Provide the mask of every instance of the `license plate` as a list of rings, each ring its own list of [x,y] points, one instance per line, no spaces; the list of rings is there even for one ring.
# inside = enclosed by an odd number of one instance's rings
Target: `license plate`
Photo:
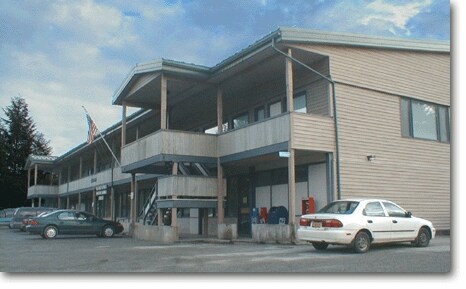
[[[311,227],[314,228],[322,228],[322,223],[320,222],[311,222]]]

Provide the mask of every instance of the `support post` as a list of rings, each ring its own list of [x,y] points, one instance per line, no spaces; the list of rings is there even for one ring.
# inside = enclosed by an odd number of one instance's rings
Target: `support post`
[[[293,116],[292,112],[294,111],[293,92],[293,74],[292,61],[291,62],[292,53],[290,47],[288,50],[288,55],[290,58],[286,58],[286,88],[287,108],[290,115],[290,125],[289,129],[290,133],[288,145],[288,148],[290,155],[288,159],[288,175],[289,197],[289,223],[292,229],[291,242],[295,242],[294,230],[296,211],[296,195],[295,172],[295,151],[293,148]]]
[[[220,162],[220,158],[217,159],[217,220],[218,224],[224,224],[224,218],[223,197],[224,193],[223,174],[223,168]],[[219,87],[217,90],[217,116],[218,134],[223,133],[223,92]]]
[[[122,109],[122,123],[121,140],[121,147],[124,147],[126,144],[126,133],[127,115],[126,117],[127,111],[127,107],[126,102],[123,102]]]
[[[167,129],[167,80],[163,73],[162,75],[161,73],[161,98],[160,102],[161,108],[161,129]]]

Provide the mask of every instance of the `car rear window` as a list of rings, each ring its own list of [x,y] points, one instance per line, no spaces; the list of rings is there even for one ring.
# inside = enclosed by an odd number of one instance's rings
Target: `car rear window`
[[[317,212],[317,213],[338,214],[352,214],[356,208],[359,204],[359,202],[355,201],[337,201],[329,204]]]

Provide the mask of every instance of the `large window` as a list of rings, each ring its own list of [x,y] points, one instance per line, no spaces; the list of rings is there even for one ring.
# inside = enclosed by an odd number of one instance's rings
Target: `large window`
[[[401,128],[403,136],[408,137],[431,140],[437,140],[443,142],[450,142],[450,124],[449,109],[448,107],[425,102],[406,98],[401,98],[401,122],[402,126]]]

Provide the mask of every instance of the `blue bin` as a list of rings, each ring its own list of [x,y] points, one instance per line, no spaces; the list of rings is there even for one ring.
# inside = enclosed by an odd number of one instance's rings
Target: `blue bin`
[[[269,224],[288,224],[289,222],[289,215],[287,209],[283,206],[280,206],[276,207],[271,207],[271,209],[269,211]]]
[[[251,224],[259,224],[259,220],[260,214],[259,208],[253,208],[250,214],[251,222]]]

